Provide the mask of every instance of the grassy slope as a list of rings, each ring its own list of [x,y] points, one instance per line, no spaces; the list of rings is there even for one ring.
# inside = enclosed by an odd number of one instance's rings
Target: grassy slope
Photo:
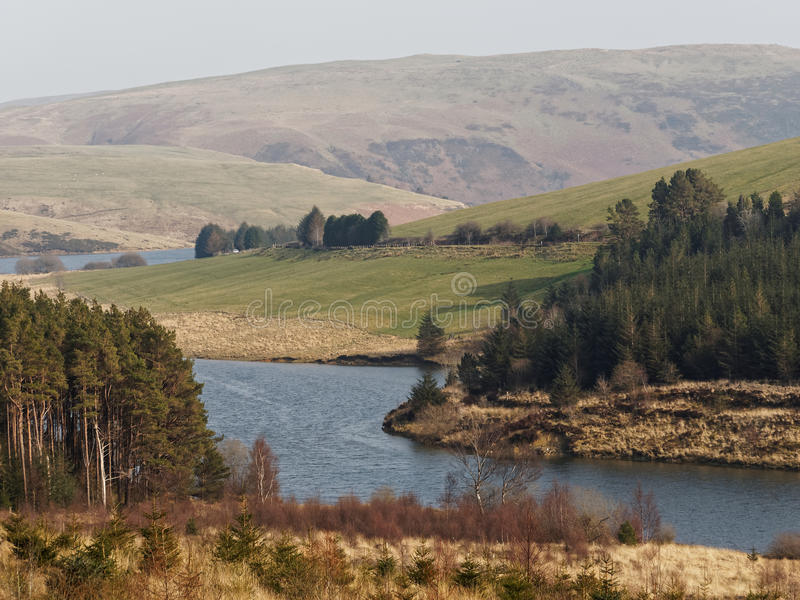
[[[449,234],[457,224],[475,220],[485,227],[508,219],[523,226],[540,217],[550,217],[566,227],[586,227],[605,222],[606,209],[622,198],[631,198],[645,214],[653,185],[661,176],[668,178],[676,169],[696,168],[704,170],[722,187],[729,199],[756,191],[763,194],[778,189],[786,195],[800,187],[800,137],[788,140],[645,172],[529,197],[500,201],[421,220],[395,228],[393,234],[397,236],[422,236],[430,229],[437,235]]]
[[[3,254],[15,254],[28,252],[22,243],[30,238],[30,233],[34,231],[45,232],[58,235],[67,234],[73,239],[91,239],[108,242],[117,243],[120,250],[149,250],[185,246],[185,241],[151,234],[143,234],[98,227],[57,219],[29,215],[0,209],[0,232],[6,232],[17,229],[19,233],[2,241],[0,247]]]
[[[143,305],[156,313],[177,312],[216,311],[243,314],[251,302],[263,300],[267,288],[272,289],[274,314],[283,300],[291,300],[293,304],[286,314],[296,317],[298,305],[307,300],[320,302],[323,317],[335,301],[347,301],[354,307],[355,325],[362,326],[361,307],[370,300],[394,302],[399,317],[396,329],[388,321],[381,326],[372,317],[366,324],[368,329],[408,336],[416,332],[416,323],[403,323],[409,316],[415,299],[430,303],[432,295],[438,295],[438,305],[445,309],[450,301],[457,307],[464,298],[470,316],[476,301],[498,299],[507,280],[512,277],[524,294],[539,294],[552,282],[588,268],[593,246],[560,248],[560,255],[548,259],[531,249],[523,251],[513,248],[423,248],[321,252],[294,250],[270,250],[263,253],[221,257],[164,265],[104,272],[67,273],[62,276],[65,289],[103,301],[129,306]],[[463,297],[456,295],[450,286],[454,276],[463,272],[471,273],[477,285],[473,294]],[[471,330],[472,316],[465,328],[456,321],[447,329],[454,332]],[[335,316],[344,320],[344,309],[338,309]]]
[[[800,135],[798,84],[800,80],[800,50],[776,46],[692,45],[634,50],[570,50],[483,57],[425,55],[382,61],[352,61],[283,67],[235,75],[161,84],[36,106],[3,109],[0,118],[0,145],[37,144],[149,144],[204,148],[275,162],[291,162],[325,169],[328,173],[358,177],[474,203],[511,198],[586,183]]]
[[[294,224],[316,202],[325,213],[384,208],[392,220],[392,210],[409,213],[406,220],[462,206],[457,203],[357,180],[333,177],[316,170],[289,164],[265,164],[241,157],[203,150],[146,146],[40,146],[0,148],[0,207],[38,215],[43,204],[50,207],[48,216],[106,227],[165,235],[192,241],[202,225],[211,220],[231,227],[244,220],[257,224]]]

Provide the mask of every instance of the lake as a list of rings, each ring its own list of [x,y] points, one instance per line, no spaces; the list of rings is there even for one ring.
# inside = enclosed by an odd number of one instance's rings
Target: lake
[[[427,449],[405,439],[382,433],[383,415],[403,401],[422,371],[412,367],[362,367],[199,360],[195,364],[196,378],[205,384],[202,398],[208,411],[210,428],[230,438],[237,438],[249,445],[262,432],[279,458],[282,495],[306,499],[315,495],[328,502],[350,493],[366,500],[380,486],[389,486],[397,492],[413,491],[425,503],[435,503],[443,490],[445,475],[456,467],[446,451]],[[800,477],[799,473],[719,467],[602,460],[562,459],[543,461],[543,474],[536,489],[547,489],[554,480],[577,487],[596,490],[611,499],[628,501],[637,484],[654,492],[664,521],[675,527],[677,542],[750,550],[753,546],[762,552],[777,532],[800,529]]]
[[[180,249],[172,249],[137,252],[151,265],[155,265],[194,259],[194,248],[182,248]],[[121,251],[113,253],[85,254],[76,254],[56,255],[62,262],[67,270],[80,270],[87,262],[101,262],[110,261],[124,253]],[[0,258],[0,274],[14,274],[16,263],[22,256]],[[39,255],[25,256],[35,260]]]

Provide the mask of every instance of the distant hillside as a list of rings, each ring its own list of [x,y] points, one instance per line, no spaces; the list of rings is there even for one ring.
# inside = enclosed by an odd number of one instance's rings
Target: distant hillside
[[[502,221],[509,220],[523,226],[541,217],[550,217],[563,226],[585,228],[606,222],[607,208],[623,198],[629,198],[635,202],[645,215],[654,183],[662,176],[668,179],[676,169],[701,168],[723,189],[729,199],[734,200],[740,195],[754,192],[767,193],[778,189],[786,196],[800,188],[800,137],[784,141],[627,176],[534,196],[495,202],[407,224],[393,230],[394,236],[423,236],[431,229],[437,237],[448,234],[460,223],[475,221],[486,227]]]
[[[149,234],[142,234],[105,228],[45,217],[28,215],[6,210],[0,210],[0,255],[15,255],[39,251],[42,246],[61,252],[73,247],[83,252],[106,250],[150,250],[184,246],[186,241],[173,238]]]
[[[0,108],[0,145],[66,144],[77,145],[118,145],[141,144],[206,148],[274,163],[295,163],[318,168],[330,174],[359,178],[472,203],[512,198],[610,178],[800,135],[800,50],[776,46],[699,45],[624,51],[576,50],[487,57],[419,56],[402,59],[285,67],[238,75],[171,83],[36,106]]]
[[[333,177],[307,167],[285,164],[265,164],[241,157],[200,150],[146,146],[104,147],[73,147],[65,146],[13,147],[0,148],[0,208],[101,227],[164,236],[192,242],[201,227],[211,220],[232,228],[244,219],[258,225],[295,224],[315,203],[326,213],[383,209],[391,223],[399,223],[461,207],[458,203],[353,179]]]

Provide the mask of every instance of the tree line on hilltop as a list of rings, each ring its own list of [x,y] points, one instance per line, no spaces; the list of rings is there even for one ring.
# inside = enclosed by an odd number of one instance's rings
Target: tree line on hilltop
[[[332,215],[326,219],[318,207],[314,206],[310,212],[302,218],[297,228],[297,239],[303,246],[316,248],[320,247],[371,246],[388,238],[390,230],[389,223],[382,211],[375,211],[367,218],[360,214],[356,213],[338,216]]]
[[[204,258],[230,252],[234,250],[241,251],[283,244],[295,240],[297,234],[294,228],[279,225],[269,228],[265,228],[244,222],[236,229],[226,230],[216,224],[210,223],[203,227],[196,238],[195,247],[195,258]]]
[[[196,258],[204,258],[237,250],[239,251],[285,244],[296,241],[305,247],[313,248],[351,246],[371,246],[388,238],[390,229],[388,221],[381,211],[375,211],[367,218],[357,213],[338,216],[331,215],[326,219],[318,207],[314,206],[300,221],[295,229],[281,225],[266,229],[242,223],[238,229],[227,231],[215,224],[209,224],[203,227],[196,240],[195,247]]]
[[[578,277],[549,289],[537,327],[523,327],[513,314],[508,326],[498,326],[487,335],[479,352],[464,354],[458,370],[460,381],[473,393],[494,394],[502,390],[530,387],[549,390],[556,401],[571,401],[583,390],[598,386],[625,389],[648,382],[669,383],[679,379],[710,380],[719,378],[794,381],[800,378],[800,193],[795,193],[785,208],[782,194],[773,192],[766,201],[758,194],[741,197],[719,213],[725,199],[722,190],[700,170],[688,169],[656,182],[646,222],[630,199],[623,199],[608,210],[609,240],[597,250],[591,275]]]

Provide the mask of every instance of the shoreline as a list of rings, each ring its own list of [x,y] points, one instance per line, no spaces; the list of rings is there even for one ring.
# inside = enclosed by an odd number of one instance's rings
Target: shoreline
[[[17,258],[27,258],[43,256],[83,256],[124,253],[130,253],[155,252],[177,250],[185,250],[193,248],[190,243],[185,246],[177,246],[162,248],[126,248],[126,247],[109,250],[100,250],[84,252],[70,252],[58,251],[36,252],[13,254],[0,254],[0,259],[7,260]],[[9,276],[14,274],[5,274]]]
[[[522,454],[551,458],[577,458],[595,460],[619,460],[642,463],[686,464],[795,472],[800,471],[800,388],[759,383],[703,382],[684,383],[650,389],[647,396],[638,398],[625,394],[585,397],[572,407],[554,407],[546,394],[515,394],[497,402],[464,403],[457,390],[448,387],[449,399],[443,406],[430,406],[415,410],[406,402],[386,414],[382,428],[387,433],[404,437],[428,447],[457,449],[469,447],[476,432],[488,435],[498,441],[494,456],[507,459]]]

